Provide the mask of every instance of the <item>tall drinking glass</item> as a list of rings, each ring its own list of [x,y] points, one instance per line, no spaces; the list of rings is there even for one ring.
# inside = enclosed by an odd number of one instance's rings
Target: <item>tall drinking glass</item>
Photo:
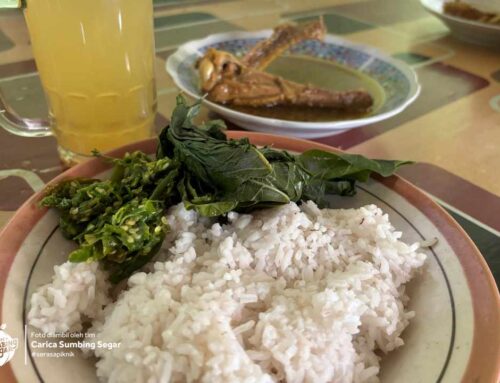
[[[93,149],[104,151],[151,136],[156,108],[156,96],[154,74],[154,53],[153,8],[151,0],[25,0],[24,12],[40,77],[49,105],[49,120],[47,124],[37,120],[26,120],[19,117],[5,105],[1,120],[3,126],[13,133],[26,136],[39,136],[52,134],[56,137],[61,158],[68,163],[76,162],[90,154]]]

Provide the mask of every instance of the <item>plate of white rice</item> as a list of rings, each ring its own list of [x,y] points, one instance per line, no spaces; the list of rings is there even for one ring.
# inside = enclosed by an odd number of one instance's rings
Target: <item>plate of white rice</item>
[[[56,213],[37,208],[38,194],[25,203],[0,235],[0,278],[1,320],[5,332],[18,341],[12,359],[0,368],[0,382],[276,382],[498,382],[500,367],[500,302],[496,285],[479,251],[454,220],[422,192],[396,175],[387,179],[375,178],[358,185],[355,197],[329,196],[327,208],[319,208],[312,200],[259,210],[248,214],[230,212],[224,221],[206,218],[180,204],[169,207],[164,218],[171,228],[157,257],[119,286],[112,286],[99,263],[67,263],[67,256],[75,245],[61,236]],[[311,148],[332,149],[312,142],[249,132],[228,132],[231,138],[249,137],[253,143],[299,152]],[[72,168],[52,182],[71,177],[107,177],[107,165],[95,160]],[[134,149],[153,154],[156,141],[148,140],[113,152],[116,157]]]

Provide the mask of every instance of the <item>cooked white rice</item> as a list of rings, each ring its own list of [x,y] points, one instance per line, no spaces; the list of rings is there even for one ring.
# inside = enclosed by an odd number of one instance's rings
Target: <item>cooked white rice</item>
[[[404,344],[400,336],[413,314],[405,310],[404,284],[425,261],[425,254],[417,252],[418,244],[408,245],[400,241],[401,233],[395,230],[380,209],[373,205],[347,210],[321,210],[311,201],[299,207],[294,203],[245,215],[230,212],[228,225],[219,225],[177,205],[169,211],[168,218],[172,230],[165,242],[162,260],[148,266],[146,272],[135,273],[128,281],[128,288],[121,293],[116,301],[104,307],[104,316],[98,314],[107,300],[97,294],[91,303],[91,287],[105,282],[90,282],[75,294],[75,283],[64,282],[79,278],[79,274],[93,272],[97,280],[106,278],[94,265],[61,265],[56,274],[66,269],[72,278],[56,276],[52,284],[42,287],[32,298],[32,307],[29,315],[30,323],[44,331],[65,328],[77,328],[86,317],[95,318],[91,331],[96,333],[95,341],[121,343],[120,347],[110,350],[96,348],[97,374],[102,381],[117,382],[315,382],[378,382],[379,358],[375,351],[388,352]],[[61,296],[71,303],[72,311],[60,307]]]
[[[108,296],[109,284],[105,274],[98,266],[98,262],[88,263],[77,263],[65,262],[64,264],[54,267],[54,274],[52,282],[39,288],[31,297],[31,306],[28,316],[29,323],[48,334],[63,333],[70,331],[80,331],[82,327],[82,322],[89,319],[102,319],[103,307],[111,302]]]

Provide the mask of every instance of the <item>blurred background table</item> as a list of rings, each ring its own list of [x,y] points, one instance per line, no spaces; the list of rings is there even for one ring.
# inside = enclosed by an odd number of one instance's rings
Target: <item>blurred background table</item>
[[[323,15],[329,32],[353,41],[375,46],[393,56],[405,61],[415,68],[422,86],[422,93],[415,103],[401,114],[386,121],[318,140],[326,144],[373,157],[415,160],[418,164],[402,169],[400,174],[430,194],[457,220],[473,239],[487,260],[499,284],[500,277],[500,51],[463,43],[452,38],[442,23],[424,11],[417,0],[318,0],[307,2],[300,0],[211,1],[207,0],[155,0],[156,70],[159,106],[158,127],[164,126],[175,102],[176,89],[164,69],[166,58],[182,43],[214,33],[235,30],[254,30],[270,28],[286,20],[303,21]],[[30,195],[63,170],[58,158],[54,138],[25,138],[13,136],[0,128],[0,227],[4,225],[17,209]],[[47,116],[47,110],[22,13],[16,10],[0,12],[0,88],[16,111],[26,117]]]

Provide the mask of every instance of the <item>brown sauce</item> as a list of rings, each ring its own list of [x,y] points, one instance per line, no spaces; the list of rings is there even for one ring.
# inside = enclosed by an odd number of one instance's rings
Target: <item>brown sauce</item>
[[[228,105],[229,108],[246,113],[269,118],[308,122],[319,122],[343,120],[363,117],[371,114],[383,104],[385,97],[383,89],[379,83],[367,75],[363,73],[330,61],[318,59],[306,56],[283,56],[278,58],[267,68],[267,72],[280,76],[286,79],[301,83],[307,83],[315,86],[334,91],[357,90],[365,90],[370,93],[374,100],[374,104],[369,111],[360,113],[345,112],[324,108],[319,108],[287,106],[253,107]]]

